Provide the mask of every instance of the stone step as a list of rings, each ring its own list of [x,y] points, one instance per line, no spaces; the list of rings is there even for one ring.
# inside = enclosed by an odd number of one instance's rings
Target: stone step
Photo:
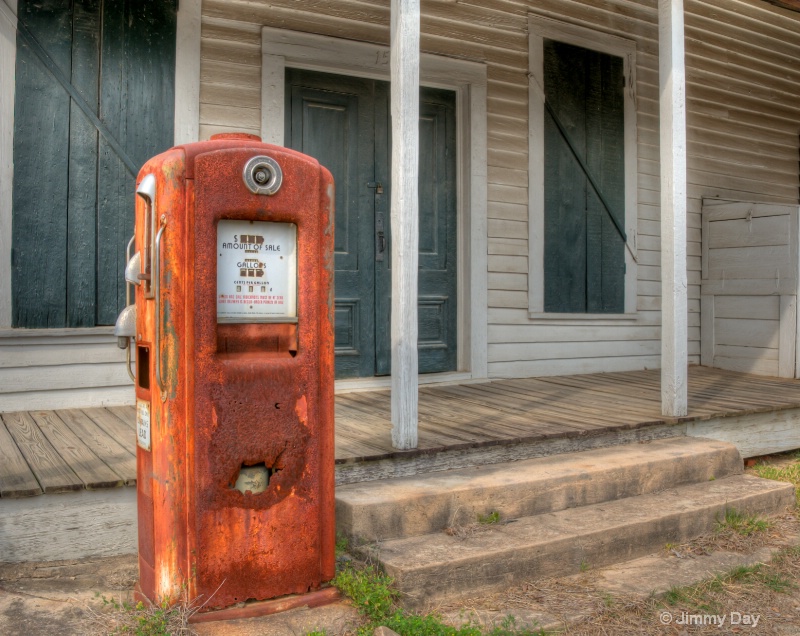
[[[590,567],[601,567],[640,557],[662,549],[667,542],[681,543],[711,531],[729,507],[745,514],[777,512],[794,504],[793,485],[744,475],[673,488],[664,491],[517,519],[505,524],[486,525],[465,539],[442,532],[387,541],[361,547],[362,553],[380,561],[404,597],[404,604],[413,608],[428,608],[445,599],[449,600],[491,593],[533,579],[573,574]]]
[[[500,464],[407,477],[337,486],[336,509],[337,530],[348,537],[376,541],[437,532],[451,526],[467,525],[496,512],[503,519],[513,519],[655,492],[671,487],[717,479],[743,473],[741,456],[734,446],[720,441],[686,437],[685,436]]]

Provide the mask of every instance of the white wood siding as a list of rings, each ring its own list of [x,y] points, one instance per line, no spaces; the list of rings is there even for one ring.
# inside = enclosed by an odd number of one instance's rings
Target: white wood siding
[[[134,386],[125,370],[125,352],[117,347],[111,328],[90,329],[28,330],[0,330],[0,412],[130,404],[135,402]]]
[[[730,370],[784,377],[796,377],[795,358],[797,334],[796,310],[798,283],[798,206],[725,201],[713,199],[704,201],[702,230],[704,238],[702,264],[702,327],[701,364]]]
[[[778,9],[765,2],[718,0],[686,0],[686,21],[689,231],[700,223],[704,198],[798,204],[798,134],[800,130],[800,14]],[[704,280],[727,278],[725,291],[704,283],[702,363],[732,370],[791,377],[795,374],[797,233],[788,216],[766,216],[748,221],[721,224],[712,231],[707,227]],[[793,289],[778,289],[773,283],[780,278]],[[792,276],[785,271],[790,260],[794,261]],[[771,292],[766,289],[769,278],[773,284]]]
[[[470,4],[433,0],[423,3],[421,48],[424,52],[486,62],[488,71],[488,233],[489,375],[494,376],[541,375],[650,368],[660,366],[660,318],[658,40],[656,1],[621,0],[542,0],[533,4],[514,0],[499,0]],[[530,12],[636,41],[637,50],[636,87],[638,131],[638,315],[631,320],[530,320],[528,312],[528,146],[528,58],[527,17]],[[800,16],[758,0],[687,0],[686,17],[688,149],[689,153],[687,255],[689,295],[688,350],[690,364],[700,361],[701,197],[713,197],[797,203],[798,197],[798,127],[800,111]],[[388,45],[389,5],[347,0],[341,2],[276,0],[260,3],[238,0],[203,0],[200,126],[201,139],[217,132],[237,130],[258,134],[260,128],[261,26],[270,26]]]

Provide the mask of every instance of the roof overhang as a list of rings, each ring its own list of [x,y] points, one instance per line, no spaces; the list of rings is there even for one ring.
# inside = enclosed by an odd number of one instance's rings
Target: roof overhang
[[[769,3],[792,11],[800,12],[800,0],[765,0]]]

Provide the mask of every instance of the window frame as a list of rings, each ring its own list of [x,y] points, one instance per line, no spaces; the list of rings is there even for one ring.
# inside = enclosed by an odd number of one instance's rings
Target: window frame
[[[636,264],[638,211],[637,204],[636,83],[636,43],[630,40],[535,15],[529,15],[529,91],[529,230],[528,311],[530,320],[561,321],[573,324],[585,321],[595,324],[602,319],[613,322],[637,319],[637,269]],[[622,58],[625,82],[624,97],[624,122],[625,230],[630,248],[625,251],[624,314],[599,313],[554,313],[544,311],[544,245],[545,227],[544,203],[545,157],[544,122],[545,114],[544,97],[543,44],[545,39],[573,45]]]

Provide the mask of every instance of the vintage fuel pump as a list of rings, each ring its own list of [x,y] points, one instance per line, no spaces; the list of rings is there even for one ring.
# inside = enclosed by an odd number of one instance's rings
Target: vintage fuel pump
[[[221,608],[252,599],[261,600],[315,589],[334,575],[333,334],[333,179],[312,157],[266,144],[251,135],[218,135],[209,141],[178,146],[146,162],[137,179],[136,227],[126,280],[135,287],[135,312],[130,306],[120,315],[116,331],[122,347],[134,340],[138,438],[139,592],[151,601],[199,598],[206,608]]]

